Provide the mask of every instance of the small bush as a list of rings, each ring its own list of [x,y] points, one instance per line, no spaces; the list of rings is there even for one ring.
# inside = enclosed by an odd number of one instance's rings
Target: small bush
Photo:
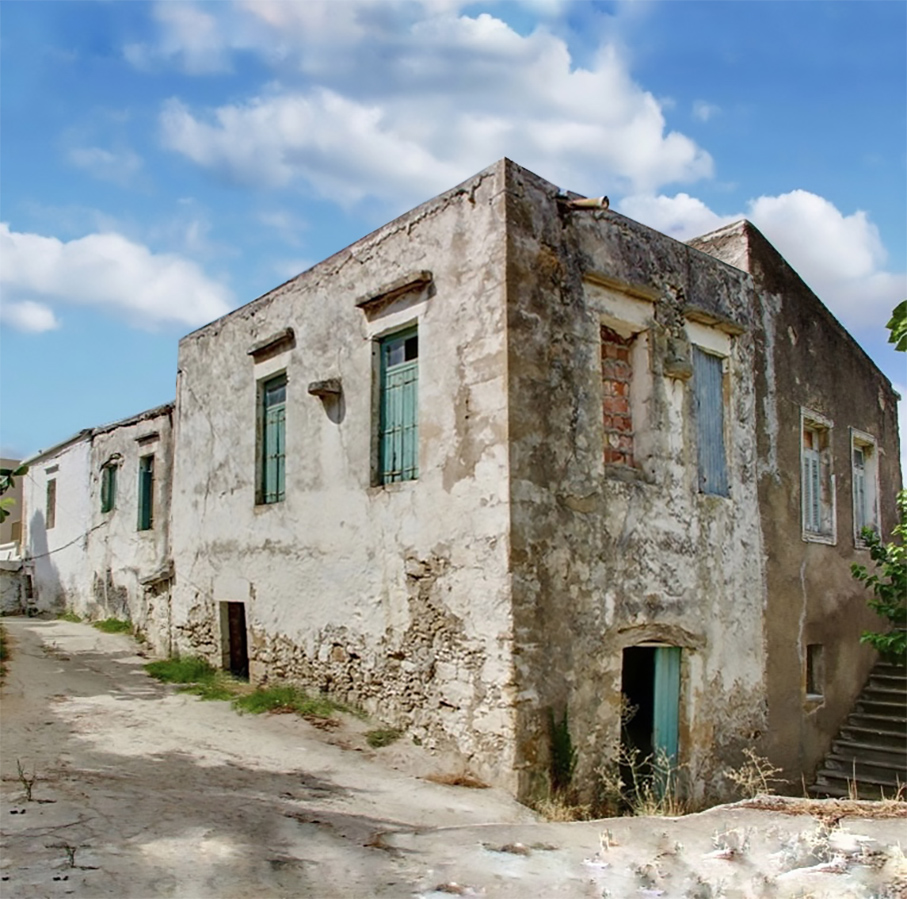
[[[184,658],[173,658],[151,662],[145,665],[145,669],[152,677],[165,682],[183,684],[191,684],[210,679],[218,672],[205,659],[198,657],[186,657]]]
[[[99,630],[106,633],[131,633],[133,628],[132,624],[128,621],[122,620],[113,617],[93,622],[93,626]]]
[[[225,672],[216,669],[201,657],[187,657],[185,658],[174,658],[152,662],[145,665],[145,670],[153,677],[161,681],[181,685],[179,691],[196,695],[206,701],[222,701],[234,699],[245,686],[244,682],[238,681]]]
[[[398,740],[402,735],[402,731],[395,728],[379,728],[368,731],[365,735],[368,745],[373,748],[381,748],[390,745]]]
[[[66,610],[58,615],[58,620],[74,623],[78,623],[82,621],[82,618],[78,614],[71,610]]]
[[[290,685],[279,685],[258,689],[245,695],[237,696],[232,703],[238,711],[256,714],[267,712],[290,712],[306,717],[329,718],[337,712],[351,711],[348,707],[323,696],[312,697],[297,687]]]

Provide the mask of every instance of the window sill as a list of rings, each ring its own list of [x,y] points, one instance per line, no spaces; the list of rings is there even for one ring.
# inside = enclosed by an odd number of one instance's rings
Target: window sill
[[[368,495],[374,496],[403,491],[418,483],[418,477],[405,480],[388,482],[383,484],[374,484],[367,488]]]
[[[824,534],[820,534],[809,532],[802,532],[802,538],[803,542],[830,545],[836,545],[836,538],[834,535]]]
[[[808,713],[813,713],[825,705],[825,699],[824,695],[818,694],[806,694],[804,698],[803,705],[804,711]]]

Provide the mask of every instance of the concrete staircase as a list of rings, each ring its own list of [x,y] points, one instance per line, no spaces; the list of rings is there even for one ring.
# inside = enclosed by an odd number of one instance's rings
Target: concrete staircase
[[[874,668],[850,715],[838,734],[816,777],[816,781],[808,790],[815,797],[844,797],[853,796],[863,799],[893,798],[902,785],[907,785],[907,667],[880,662]]]

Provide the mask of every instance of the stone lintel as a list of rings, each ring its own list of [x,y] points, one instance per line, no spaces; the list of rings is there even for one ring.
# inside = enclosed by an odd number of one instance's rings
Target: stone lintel
[[[654,303],[659,299],[658,291],[645,285],[633,284],[609,276],[597,271],[590,270],[583,273],[583,280],[589,283]]]
[[[713,327],[731,336],[737,336],[745,332],[746,328],[738,323],[728,318],[700,308],[692,306],[686,306],[684,310],[685,317],[692,321],[709,326]]]
[[[367,313],[405,294],[422,290],[433,282],[433,272],[426,270],[419,270],[400,277],[383,286],[376,291],[368,294],[357,300],[355,305]]]
[[[287,327],[276,333],[256,342],[248,350],[246,354],[252,356],[257,362],[260,357],[273,354],[280,350],[292,348],[295,344],[295,334],[292,327]]]

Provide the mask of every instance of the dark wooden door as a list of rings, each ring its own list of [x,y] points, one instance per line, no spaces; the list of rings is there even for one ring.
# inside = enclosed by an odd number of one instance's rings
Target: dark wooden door
[[[245,603],[237,602],[227,602],[229,651],[229,670],[236,677],[248,679],[249,673],[245,611]]]

